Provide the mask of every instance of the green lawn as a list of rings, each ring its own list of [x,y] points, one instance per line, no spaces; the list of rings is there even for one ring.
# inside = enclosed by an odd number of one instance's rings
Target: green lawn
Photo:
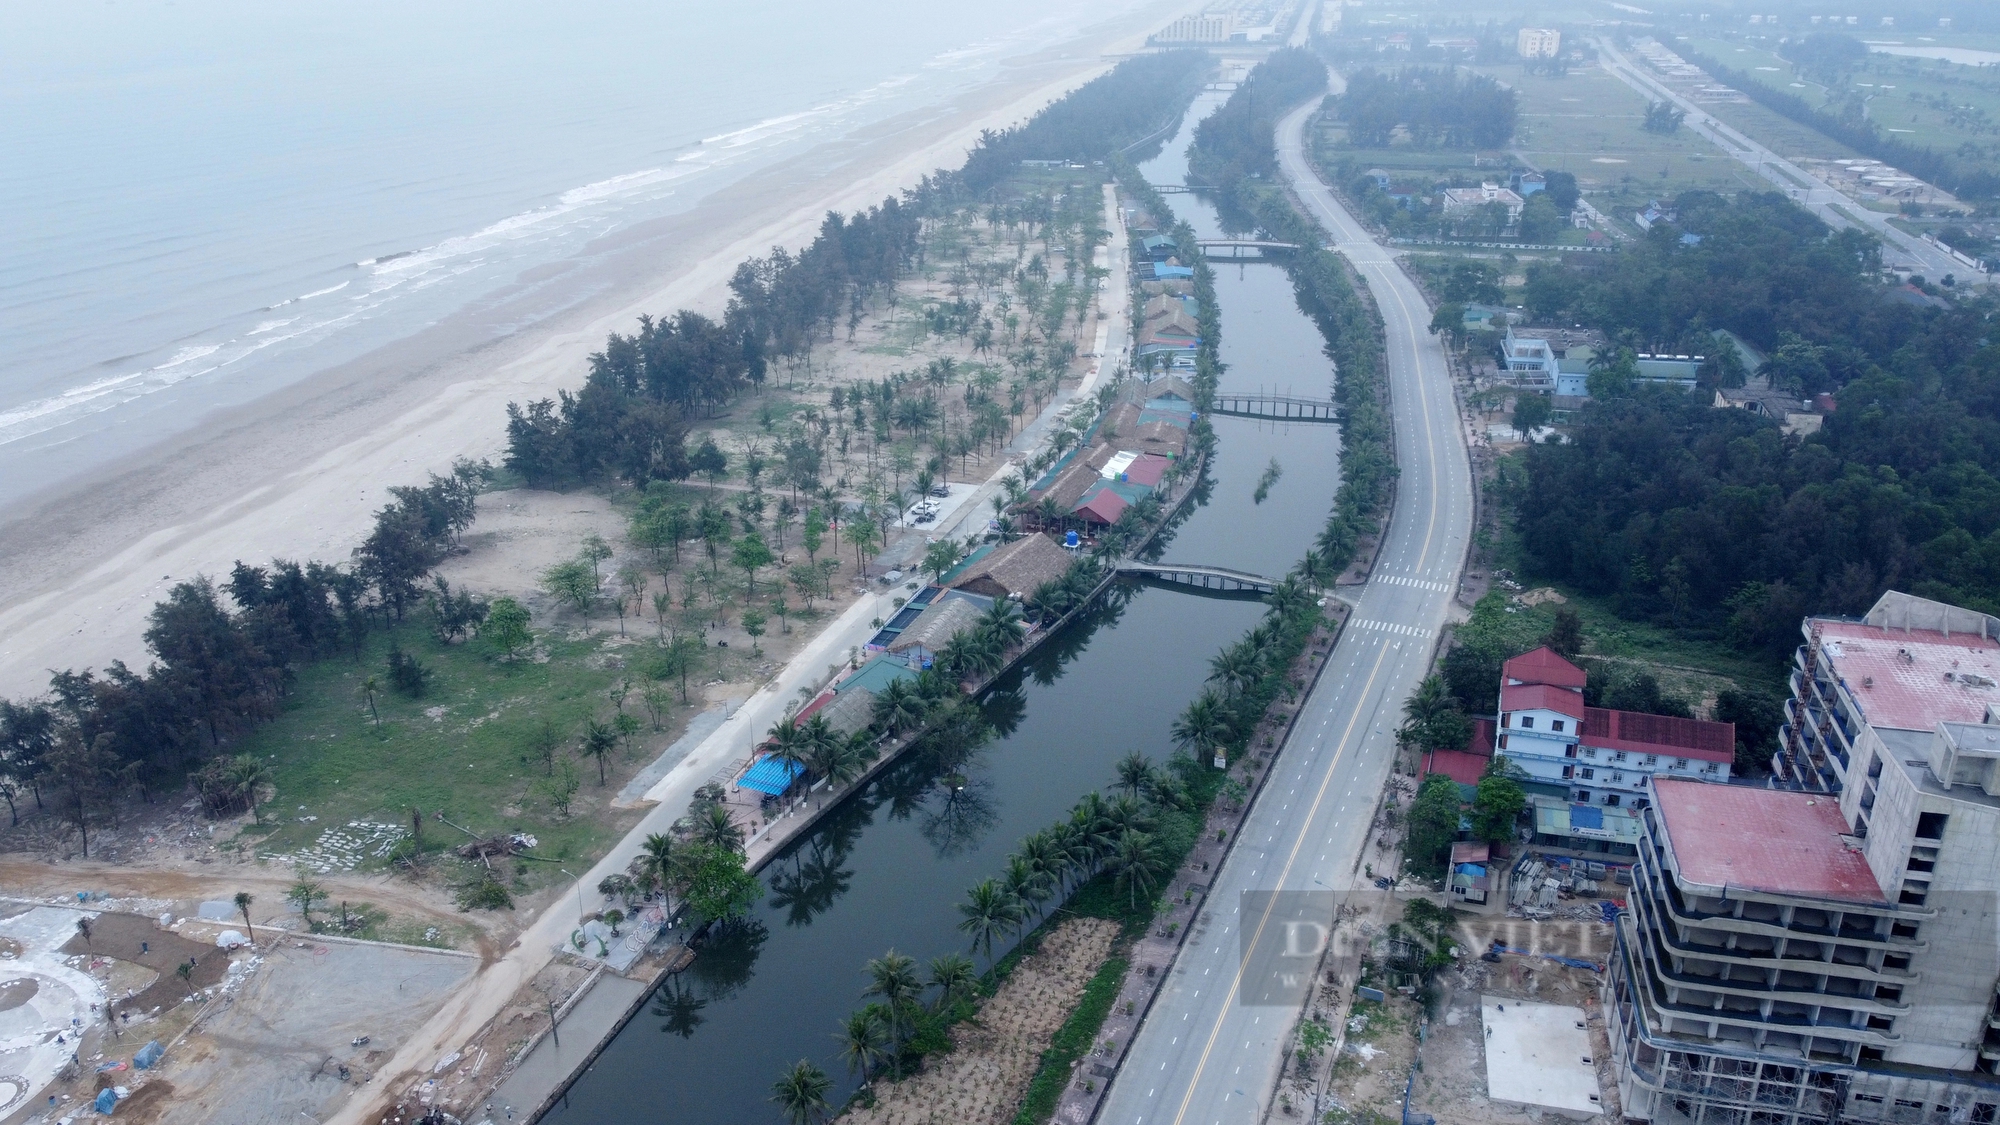
[[[435,820],[436,813],[479,834],[520,829],[538,837],[537,855],[559,861],[600,855],[637,814],[608,812],[604,804],[623,774],[672,733],[654,731],[635,687],[624,708],[645,722],[646,730],[608,758],[612,784],[600,787],[596,762],[573,756],[587,719],[607,720],[616,714],[609,690],[636,663],[644,643],[620,646],[616,634],[574,638],[565,630],[536,629],[547,662],[501,664],[479,643],[445,647],[414,624],[371,637],[360,659],[334,658],[306,668],[282,715],[246,739],[239,750],[267,760],[274,792],[264,805],[264,827],[245,832],[259,856],[286,855],[321,844],[322,833],[356,820],[407,827],[412,807],[426,815],[426,845],[456,846],[466,837]],[[531,736],[547,719],[565,738],[565,752],[583,784],[568,817],[560,815],[534,786],[544,769],[523,759]],[[392,640],[436,673],[423,698],[410,699],[388,689],[386,658]],[[362,685],[371,674],[378,680],[374,721]],[[360,868],[380,868],[386,861],[370,854]],[[690,709],[676,706],[666,722],[672,725]]]

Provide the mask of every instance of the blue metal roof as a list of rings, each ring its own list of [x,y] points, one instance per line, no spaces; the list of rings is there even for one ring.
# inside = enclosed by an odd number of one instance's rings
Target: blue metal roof
[[[1599,830],[1604,828],[1603,810],[1595,806],[1584,804],[1572,804],[1569,818],[1572,827]]]
[[[798,763],[779,759],[768,755],[756,762],[738,783],[739,787],[746,788],[772,795],[781,795],[805,770]]]

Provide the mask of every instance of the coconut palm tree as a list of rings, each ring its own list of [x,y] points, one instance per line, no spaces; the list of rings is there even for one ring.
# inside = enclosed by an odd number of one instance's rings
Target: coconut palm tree
[[[871,982],[863,994],[880,997],[886,1012],[893,1069],[900,1078],[900,1054],[904,1042],[907,1016],[916,1007],[922,988],[914,959],[890,949],[883,956],[869,960],[864,969]]]
[[[1108,860],[1108,867],[1114,877],[1114,885],[1127,891],[1129,908],[1136,911],[1137,896],[1142,892],[1150,894],[1167,866],[1150,834],[1138,831],[1127,831],[1120,834]]]
[[[782,761],[803,766],[806,751],[804,731],[790,718],[784,718],[769,729],[768,734],[772,755]]]
[[[871,1004],[850,1014],[843,1022],[835,1037],[841,1046],[841,1054],[852,1072],[864,1079],[885,1059],[886,1017],[881,1005]]]
[[[933,1007],[933,1011],[946,1011],[959,999],[968,999],[976,992],[978,977],[972,961],[961,954],[952,953],[935,958],[928,963],[929,986],[940,990]]]
[[[1236,698],[1255,686],[1263,673],[1262,660],[1257,651],[1240,642],[1223,650],[1211,659],[1208,682],[1220,684],[1230,698]]]
[[[991,961],[994,942],[1012,930],[1019,922],[1024,912],[1021,902],[1000,881],[989,878],[976,883],[968,890],[966,900],[958,908],[963,918],[957,927],[971,936],[973,949],[978,950],[983,946],[987,959]]]
[[[248,892],[239,891],[234,896],[234,903],[245,920],[247,937],[254,944],[255,940],[254,929],[251,923],[250,908],[254,900],[252,895]]]
[[[229,759],[228,776],[230,783],[246,801],[253,816],[253,821],[261,824],[261,813],[258,798],[258,789],[271,780],[271,773],[264,761],[251,754],[242,754]]]
[[[924,718],[927,708],[916,686],[906,679],[898,679],[887,686],[877,696],[874,711],[874,722],[887,733],[893,735],[920,725]]]
[[[826,1098],[832,1082],[823,1071],[808,1060],[801,1059],[790,1067],[772,1087],[771,1100],[778,1103],[787,1120],[794,1125],[808,1125],[812,1122],[825,1120],[832,1110]]]
[[[1200,758],[1210,758],[1227,745],[1233,736],[1233,730],[1225,706],[1211,693],[1205,692],[1192,702],[1172,724],[1170,730],[1177,744],[1193,752]]]
[[[643,844],[640,857],[642,878],[656,889],[664,892],[670,879],[673,839],[670,835],[659,833],[648,834]]]
[[[1045,876],[1018,853],[1009,857],[1002,879],[1007,892],[1021,904],[1021,916],[1015,925],[1018,930],[1025,930],[1038,917],[1041,904],[1048,900],[1053,892]]]
[[[1134,797],[1149,789],[1155,781],[1155,768],[1143,754],[1135,750],[1116,763],[1118,786]]]
[[[1154,827],[1154,817],[1136,797],[1120,796],[1104,803],[1102,815],[1106,833],[1112,838],[1114,849],[1116,841],[1128,832],[1151,832]]]
[[[740,853],[744,847],[744,830],[735,823],[727,807],[719,804],[707,806],[694,820],[693,836],[698,842]]]
[[[998,597],[979,620],[977,628],[998,642],[1003,652],[1019,641],[1021,633],[1021,616],[1018,608],[1010,597]]]

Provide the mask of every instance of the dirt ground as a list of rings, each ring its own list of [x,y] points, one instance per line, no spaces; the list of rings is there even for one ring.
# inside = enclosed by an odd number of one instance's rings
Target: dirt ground
[[[1561,921],[1538,923],[1500,917],[1462,917],[1457,935],[1467,951],[1458,967],[1438,974],[1439,999],[1421,1047],[1422,1065],[1411,1092],[1411,1107],[1450,1125],[1509,1125],[1538,1118],[1531,1111],[1489,1100],[1480,997],[1486,995],[1579,1007],[1587,1013],[1603,1103],[1613,1111],[1594,1120],[1615,1120],[1615,1082],[1610,1077],[1609,1046],[1597,1000],[1601,976],[1594,970],[1570,967],[1535,956],[1505,954],[1497,965],[1477,958],[1497,937],[1510,947],[1599,961],[1610,944],[1609,926]],[[1332,1068],[1331,1097],[1350,1123],[1398,1121],[1401,1097],[1419,1048],[1416,1033],[1424,1014],[1414,1001],[1393,991],[1385,1004],[1357,1002],[1347,1024],[1345,1049]]]
[[[245,982],[168,1055],[152,1082],[170,1082],[174,1095],[148,1104],[135,1097],[119,1107],[119,1119],[158,1125],[297,1121],[302,1113],[315,1120],[356,1086],[370,1081],[374,1069],[476,968],[477,960],[461,954],[286,938],[255,957]],[[365,1034],[370,1042],[356,1047],[351,1041]]]
[[[876,1087],[877,1103],[872,1109],[857,1110],[844,1118],[856,1125],[1003,1125],[1012,1121],[1045,1048],[1081,997],[1084,988],[1108,955],[1118,927],[1105,920],[1081,919],[1066,923],[1048,936],[1034,955],[1024,960],[982,1009],[976,1021],[960,1026],[953,1053],[933,1061],[925,1073],[900,1083],[881,1083]]]

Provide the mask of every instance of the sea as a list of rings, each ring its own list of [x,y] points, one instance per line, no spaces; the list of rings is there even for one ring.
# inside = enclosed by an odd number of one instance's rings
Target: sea
[[[0,3],[0,231],[0,506],[418,331],[502,291],[545,290],[520,327],[590,296],[561,282],[565,269],[615,243],[618,232],[685,210],[776,162],[990,82],[1014,57],[1058,45],[1140,0],[1012,0],[1005,4],[895,0],[689,2],[449,0],[312,4],[201,0],[97,0],[35,4]]]

